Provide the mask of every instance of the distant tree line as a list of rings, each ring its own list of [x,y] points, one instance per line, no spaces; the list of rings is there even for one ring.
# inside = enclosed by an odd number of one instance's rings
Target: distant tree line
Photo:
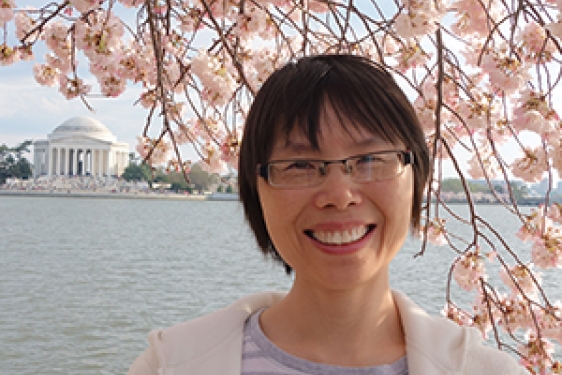
[[[151,187],[155,183],[159,183],[170,184],[170,190],[179,191],[186,191],[191,193],[207,191],[212,186],[220,183],[220,177],[215,174],[211,174],[207,172],[198,164],[194,164],[188,174],[189,184],[186,180],[183,174],[173,171],[167,171],[163,168],[157,168],[153,170],[145,163],[141,162],[132,152],[129,156],[130,161],[121,177],[127,181],[147,181]],[[220,190],[227,192],[228,187]]]
[[[31,163],[23,155],[30,152],[29,148],[32,144],[32,140],[27,140],[16,146],[11,148],[4,144],[0,145],[0,184],[4,184],[8,178],[27,179],[32,176],[33,171]]]
[[[462,182],[459,178],[446,178],[441,183],[441,191],[457,193],[465,192]],[[469,191],[473,193],[479,192],[480,193],[484,193],[493,194],[492,190],[489,184],[484,181],[467,180],[466,183]],[[530,191],[528,187],[521,181],[510,181],[511,189],[515,199],[519,200],[529,195]],[[493,190],[496,194],[507,194],[509,193],[505,184],[500,184],[492,182],[491,183]]]

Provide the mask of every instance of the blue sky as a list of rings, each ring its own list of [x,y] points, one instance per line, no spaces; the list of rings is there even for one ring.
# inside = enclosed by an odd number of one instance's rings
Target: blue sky
[[[136,99],[135,95],[138,90],[126,91],[120,98],[93,98],[88,102],[96,110],[92,113],[79,99],[67,100],[59,93],[57,87],[45,87],[38,84],[33,77],[32,68],[36,62],[20,62],[13,65],[0,67],[0,144],[4,143],[11,146],[28,139],[34,140],[43,139],[57,126],[69,118],[77,116],[90,116],[104,123],[117,137],[120,141],[127,142],[133,147],[136,143],[136,136],[140,135],[144,124],[146,112],[141,106],[132,106]],[[39,62],[43,60],[42,56],[37,56]]]

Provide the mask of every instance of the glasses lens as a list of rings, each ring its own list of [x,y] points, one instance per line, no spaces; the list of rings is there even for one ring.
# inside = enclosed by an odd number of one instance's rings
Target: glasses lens
[[[376,180],[374,181],[389,179],[395,177],[402,173],[403,169],[403,165],[399,153],[394,151],[389,152],[377,153],[360,156],[354,159],[354,177],[358,180],[365,181],[369,181]]]
[[[269,181],[271,185],[282,187],[300,187],[315,185],[321,178],[319,171],[320,166],[315,162],[304,160],[296,160],[294,161],[289,161],[273,162],[269,164]]]
[[[288,161],[273,161],[268,164],[268,181],[272,186],[279,187],[288,187],[286,188],[316,186],[321,184],[328,171],[329,164],[335,164],[343,163],[345,168],[344,172],[352,176],[355,181],[379,181],[393,178],[401,174],[404,169],[404,165],[403,154],[398,151],[388,151],[363,155],[339,161],[296,160]]]

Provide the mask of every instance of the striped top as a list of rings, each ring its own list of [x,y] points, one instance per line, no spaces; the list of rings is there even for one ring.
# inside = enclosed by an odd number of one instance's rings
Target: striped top
[[[392,364],[370,367],[365,367],[357,368],[337,366],[322,364],[302,359],[294,356],[283,351],[274,345],[264,334],[259,324],[259,316],[262,309],[251,316],[247,321],[244,330],[244,338],[242,358],[242,375],[408,375],[407,360],[403,357]]]

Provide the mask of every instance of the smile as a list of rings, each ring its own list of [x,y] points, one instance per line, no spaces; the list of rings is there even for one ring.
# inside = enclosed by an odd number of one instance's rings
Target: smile
[[[369,226],[363,226],[357,227],[342,231],[306,231],[305,233],[310,237],[321,243],[329,245],[343,245],[355,242],[361,239],[374,228],[374,224]]]

